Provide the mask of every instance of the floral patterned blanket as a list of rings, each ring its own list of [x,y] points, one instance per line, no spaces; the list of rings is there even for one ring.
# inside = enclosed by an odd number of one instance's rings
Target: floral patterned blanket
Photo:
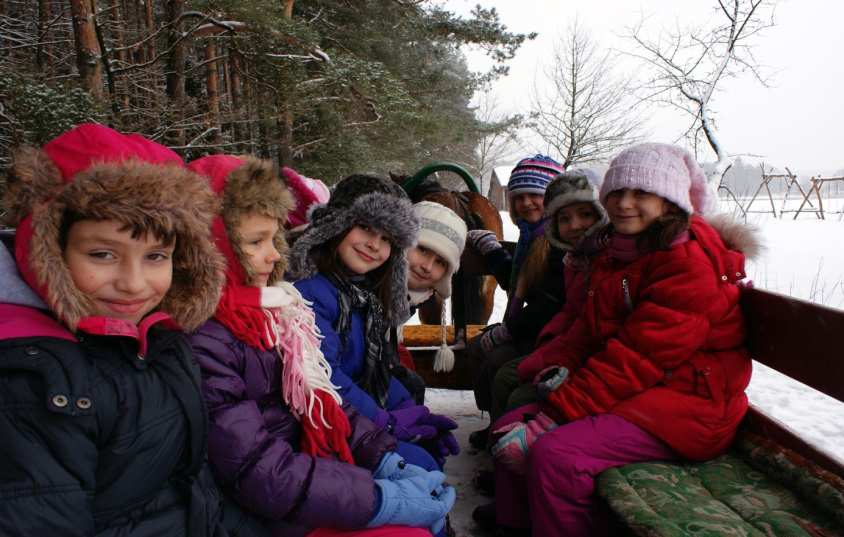
[[[772,537],[776,536],[801,537],[844,537],[844,479],[825,471],[794,453],[756,435],[745,433],[727,454],[703,463],[640,463],[609,470],[600,475],[598,482],[598,493],[605,498],[614,512],[636,535],[648,537]]]

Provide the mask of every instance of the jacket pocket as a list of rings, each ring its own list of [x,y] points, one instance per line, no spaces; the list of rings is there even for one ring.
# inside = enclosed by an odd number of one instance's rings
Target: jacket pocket
[[[719,403],[724,400],[725,392],[725,381],[723,368],[717,360],[709,356],[703,355],[698,355],[692,358],[690,362],[694,370],[695,376],[695,380],[694,385],[696,394]]]

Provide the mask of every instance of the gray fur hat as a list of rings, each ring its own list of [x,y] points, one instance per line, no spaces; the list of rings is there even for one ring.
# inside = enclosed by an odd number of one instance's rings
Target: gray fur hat
[[[598,190],[601,180],[600,176],[593,170],[586,168],[570,169],[556,176],[547,187],[544,198],[544,209],[547,219],[545,225],[545,236],[552,245],[563,250],[572,250],[576,245],[567,243],[559,236],[556,221],[556,211],[574,203],[585,202],[591,203],[599,217],[598,221],[585,232],[584,237],[590,235],[608,223],[608,219],[605,210],[598,198]]]
[[[391,324],[398,325],[408,317],[409,309],[407,294],[407,265],[405,251],[416,243],[420,227],[418,219],[414,214],[410,200],[402,188],[389,180],[367,175],[351,175],[336,185],[327,204],[316,206],[310,213],[311,222],[305,231],[296,241],[290,251],[289,262],[289,278],[298,279],[314,276],[318,270],[312,256],[314,250],[355,225],[363,224],[379,230],[388,236],[391,244],[392,273],[390,277],[392,304],[383,304],[385,312]]]

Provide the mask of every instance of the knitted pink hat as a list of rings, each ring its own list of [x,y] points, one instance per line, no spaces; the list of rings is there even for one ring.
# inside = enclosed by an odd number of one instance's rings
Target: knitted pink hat
[[[308,211],[315,205],[327,203],[330,196],[330,192],[328,188],[322,181],[301,175],[291,168],[283,167],[282,173],[288,188],[294,196],[296,203],[295,208],[288,213],[288,218],[285,227],[289,229],[298,227],[308,223]]]
[[[626,149],[617,155],[612,161],[600,189],[600,202],[605,205],[607,196],[612,192],[621,189],[637,189],[658,195],[674,203],[689,214],[707,212],[711,200],[704,172],[691,154],[681,147],[659,143],[642,143]]]

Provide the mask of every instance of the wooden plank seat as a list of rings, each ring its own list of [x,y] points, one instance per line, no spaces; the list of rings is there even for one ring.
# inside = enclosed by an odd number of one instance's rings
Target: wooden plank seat
[[[419,325],[404,325],[402,328],[402,338],[403,344],[409,348],[422,347],[440,347],[442,340],[442,327],[438,325],[417,324]],[[466,325],[467,341],[479,334],[485,325]],[[455,345],[455,327],[450,325],[446,327],[447,333],[447,345]]]
[[[809,445],[785,425],[752,406],[730,450],[714,460],[701,463],[670,463],[660,462],[633,464],[609,470],[599,476],[597,490],[630,534],[649,537],[782,536],[844,536],[844,464]],[[742,305],[747,321],[748,345],[754,359],[844,402],[844,369],[840,352],[844,323],[844,312],[764,291],[751,289],[743,292]]]
[[[466,352],[458,346],[454,347],[455,355],[455,361],[454,368],[449,372],[435,372],[433,368],[436,350],[441,346],[441,325],[405,325],[402,330],[403,343],[408,347],[412,354],[417,374],[421,375],[428,387],[465,390],[472,388],[472,368]],[[466,325],[467,341],[476,336],[485,327],[482,325]],[[455,345],[454,326],[447,326],[448,335],[447,344]]]

